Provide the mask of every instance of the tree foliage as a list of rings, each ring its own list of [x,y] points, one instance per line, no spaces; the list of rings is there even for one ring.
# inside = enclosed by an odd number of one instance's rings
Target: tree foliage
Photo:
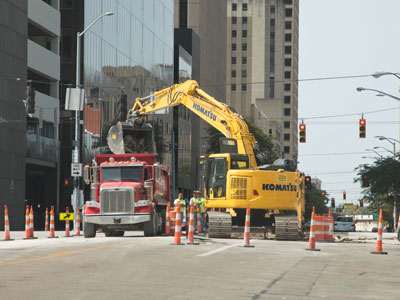
[[[364,202],[368,203],[373,208],[380,208],[383,206],[388,205],[393,207],[394,201],[399,198],[400,190],[400,161],[390,157],[376,160],[373,165],[366,165],[368,164],[361,165],[356,169],[357,173],[357,178],[355,178],[355,182],[359,182],[364,189],[363,192],[364,196],[363,197]]]
[[[259,148],[259,152],[265,157],[267,162],[271,163],[278,158],[278,155],[273,142],[272,138],[265,134],[261,128],[256,125],[251,121],[245,120],[245,121],[248,126],[249,130],[254,136],[257,142]],[[213,153],[219,153],[219,138],[225,136],[221,132],[214,127],[210,126],[207,130],[208,135],[207,142],[207,149],[206,151],[208,154]]]
[[[306,191],[306,197],[305,214],[305,218],[307,221],[311,220],[312,207],[314,206],[315,208],[315,213],[318,214],[327,214],[329,210],[329,209],[326,205],[324,197],[322,197],[322,190],[316,188],[315,185],[312,185],[312,189],[308,191]],[[326,199],[328,199],[327,196],[326,192],[324,190]]]

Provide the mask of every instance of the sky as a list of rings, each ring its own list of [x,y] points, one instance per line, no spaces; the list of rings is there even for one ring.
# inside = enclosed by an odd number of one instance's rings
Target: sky
[[[391,74],[376,79],[371,76],[348,78],[313,80],[308,79],[370,75],[376,72],[400,73],[400,0],[300,0],[299,33],[299,123],[303,121],[306,125],[306,143],[299,143],[299,170],[322,181],[322,189],[326,190],[329,198],[335,198],[337,206],[342,204],[343,190],[347,195],[346,203],[357,203],[362,196],[362,190],[359,183],[353,183],[356,176],[355,168],[362,164],[372,164],[377,154],[367,150],[376,147],[384,147],[393,152],[393,144],[386,140],[380,140],[374,136],[383,136],[400,140],[400,102],[387,96],[378,97],[375,92],[367,91],[358,92],[356,88],[361,87],[379,90],[400,98],[400,80]],[[362,113],[366,121],[366,139],[358,138],[359,123]],[[377,148],[378,154],[385,156],[394,155],[383,148]],[[395,142],[396,152],[400,151],[399,143]]]

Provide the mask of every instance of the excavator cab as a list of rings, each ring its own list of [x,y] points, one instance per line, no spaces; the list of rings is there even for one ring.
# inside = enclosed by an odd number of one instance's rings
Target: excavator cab
[[[232,169],[249,169],[249,159],[247,155],[241,154],[236,154],[225,153],[221,154],[214,154],[210,155],[208,159],[206,164],[205,185],[206,198],[211,200],[212,199],[219,199],[227,197],[226,191],[227,179],[227,172]]]

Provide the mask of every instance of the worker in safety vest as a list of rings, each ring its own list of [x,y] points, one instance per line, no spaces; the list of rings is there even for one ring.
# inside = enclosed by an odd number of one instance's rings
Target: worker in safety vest
[[[191,207],[193,203],[194,209],[194,225],[195,233],[197,230],[197,208],[201,207],[200,206],[200,200],[198,196],[198,191],[194,191],[193,193],[193,197],[190,200],[190,207]]]
[[[182,193],[179,193],[178,196],[178,198],[174,200],[174,206],[177,207],[179,203],[180,204],[181,222],[183,228],[186,221],[186,216],[185,212],[186,208],[186,202],[184,198]]]
[[[206,211],[204,197],[202,197],[201,193],[199,190],[197,191],[199,202],[200,212],[201,228],[203,233],[207,232],[206,231]]]

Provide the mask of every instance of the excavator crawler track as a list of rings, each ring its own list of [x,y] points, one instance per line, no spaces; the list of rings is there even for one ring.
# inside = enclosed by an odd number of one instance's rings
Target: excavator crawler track
[[[299,236],[298,219],[296,215],[278,215],[280,216],[275,215],[275,239],[278,240],[298,240]]]
[[[232,228],[232,220],[231,215],[227,213],[215,212],[208,212],[208,237],[213,238],[231,238]]]

